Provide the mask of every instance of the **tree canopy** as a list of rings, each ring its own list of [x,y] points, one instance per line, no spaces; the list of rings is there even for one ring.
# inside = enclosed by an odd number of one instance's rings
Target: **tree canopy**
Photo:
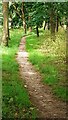
[[[7,26],[9,23],[10,28],[17,28],[22,27],[24,28],[24,32],[26,33],[28,28],[29,28],[31,32],[33,30],[31,29],[36,29],[37,36],[39,37],[39,27],[40,29],[43,25],[44,22],[44,30],[46,26],[48,26],[48,30],[52,31],[51,32],[51,35],[54,36],[55,36],[55,32],[57,31],[58,33],[58,29],[59,25],[63,27],[64,24],[66,27],[67,23],[68,8],[67,5],[68,7],[68,2],[61,2],[63,3],[59,2],[9,2],[7,9],[3,6],[3,10],[4,12],[4,8],[6,12],[4,13],[3,11],[3,17],[6,13],[7,14],[5,18],[6,19],[8,23]],[[7,12],[9,11],[9,16],[10,17],[6,18],[8,14]],[[3,23],[2,22],[0,23],[4,25],[4,20]],[[5,40],[6,38],[9,39],[9,37],[7,38],[6,36]],[[9,27],[8,30],[6,31],[9,31]],[[2,29],[4,30],[6,28]],[[7,32],[8,34],[10,33],[8,32]],[[6,3],[5,1],[5,3],[4,6]]]

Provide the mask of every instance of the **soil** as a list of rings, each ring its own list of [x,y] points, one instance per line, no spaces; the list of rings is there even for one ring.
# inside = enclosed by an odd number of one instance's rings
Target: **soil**
[[[66,102],[61,101],[58,99],[52,94],[50,86],[46,85],[45,86],[42,82],[42,76],[40,74],[29,61],[28,58],[29,56],[27,51],[26,53],[26,46],[25,48],[26,42],[26,37],[23,37],[21,40],[19,48],[17,55],[17,58],[16,58],[20,66],[20,72],[22,79],[26,80],[25,81],[25,83],[24,88],[25,86],[28,90],[30,97],[31,100],[34,105],[35,106],[36,106],[38,113],[39,116],[37,117],[42,119],[43,117],[46,120],[46,118],[52,118],[52,119],[56,118],[60,120],[62,118],[63,118],[67,119],[66,112]]]

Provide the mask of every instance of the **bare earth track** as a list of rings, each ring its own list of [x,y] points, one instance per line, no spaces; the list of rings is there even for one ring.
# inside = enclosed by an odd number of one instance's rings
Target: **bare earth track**
[[[24,86],[27,87],[28,91],[30,95],[30,97],[33,103],[36,107],[39,113],[39,118],[42,120],[43,117],[46,120],[46,118],[57,118],[57,120],[59,119],[60,120],[62,117],[62,119],[65,118],[65,120],[66,120],[66,103],[61,101],[57,100],[51,92],[50,87],[49,87],[46,85],[44,86],[41,81],[42,79],[42,78],[39,72],[35,70],[35,69],[32,65],[28,60],[28,53],[26,51],[25,47],[26,41],[26,37],[23,37],[21,40],[20,47],[19,45],[19,50],[17,54],[17,58],[16,58],[20,66],[20,72],[21,76],[25,81],[26,85]]]

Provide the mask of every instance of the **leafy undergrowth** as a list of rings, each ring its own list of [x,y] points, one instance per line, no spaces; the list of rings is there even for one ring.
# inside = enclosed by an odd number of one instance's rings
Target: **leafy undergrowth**
[[[40,71],[43,77],[43,80],[42,80],[44,84],[49,84],[47,85],[51,86],[53,94],[57,97],[64,101],[68,100],[68,97],[66,95],[67,88],[66,87],[66,44],[65,35],[65,31],[62,30],[64,29],[59,28],[59,32],[57,34],[56,32],[56,37],[55,42],[51,39],[50,32],[51,31],[45,30],[46,31],[40,30],[42,31],[40,35],[40,37],[36,37],[36,36],[33,32],[32,35],[28,35],[27,37],[26,44],[26,48],[29,53],[29,60],[33,63],[31,64],[35,65],[36,69]]]
[[[7,48],[8,47],[3,47],[2,49],[3,67],[2,65],[3,74],[2,79],[3,77],[2,83],[3,87],[2,88],[3,95],[2,110],[2,117],[8,119],[14,118],[12,119],[19,118],[19,119],[24,118],[35,119],[36,117],[36,111],[34,107],[30,101],[28,93],[24,86],[24,82],[21,79],[19,75],[19,66],[16,61],[15,59],[15,55],[17,52],[20,41],[22,35],[22,31],[21,29],[19,30],[15,29],[15,30],[10,31],[10,38],[11,38],[9,43],[9,47]]]

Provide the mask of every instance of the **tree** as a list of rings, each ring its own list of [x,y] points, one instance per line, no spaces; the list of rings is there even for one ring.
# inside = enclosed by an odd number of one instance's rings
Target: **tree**
[[[39,38],[39,27],[41,28],[44,21],[45,21],[45,23],[44,30],[46,25],[47,25],[49,31],[50,29],[51,31],[51,36],[55,36],[55,32],[57,31],[58,32],[59,23],[61,22],[61,24],[65,24],[65,9],[67,12],[66,8],[66,4],[68,3],[61,3],[57,2],[59,3],[53,2],[52,3],[46,2],[41,2],[43,3],[37,2],[35,3],[31,2],[33,3],[25,2],[11,2],[9,10],[9,14],[11,19],[11,24],[12,22],[11,26],[16,28],[17,27],[23,26],[25,34],[26,32],[26,27],[30,29],[30,32],[34,26],[35,30],[36,28],[36,33]]]
[[[6,2],[3,2],[3,35],[2,42],[4,46],[8,46],[9,34],[9,29],[8,16],[8,4],[10,3]]]
[[[22,15],[22,9],[21,11],[22,6],[21,2],[9,2],[9,15],[11,22],[11,28],[15,28],[18,27],[23,26],[23,21],[22,18],[23,20]]]
[[[45,30],[46,25],[49,31],[50,28],[50,13],[49,15],[50,11],[49,3],[46,3],[45,1],[43,8],[43,16],[45,24],[44,25],[44,30]]]
[[[39,27],[42,27],[43,19],[44,21],[43,16],[43,7],[44,3],[34,3],[32,7],[31,18],[32,27],[33,26],[37,27],[36,28],[36,32],[38,38],[39,36]]]
[[[55,34],[55,29],[56,25],[55,14],[54,3],[51,3],[51,7],[50,18],[51,30],[51,35],[54,36]]]
[[[23,26],[25,34],[26,34],[26,23],[24,10],[24,2],[22,2],[22,14]]]
[[[25,12],[26,12],[25,7],[25,2],[12,2],[11,1],[10,6],[9,10],[10,8],[9,14],[12,21],[12,26],[10,27],[16,27],[14,28],[21,26],[23,26],[24,31],[26,34],[26,25]]]

